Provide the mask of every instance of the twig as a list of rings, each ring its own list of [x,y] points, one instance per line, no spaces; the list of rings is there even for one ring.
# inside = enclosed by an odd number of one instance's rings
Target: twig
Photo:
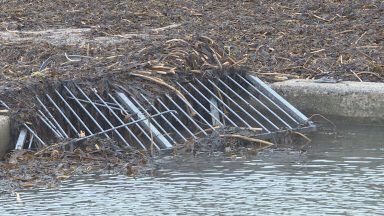
[[[312,16],[323,21],[328,22],[332,21],[334,18],[332,20],[328,20],[321,17],[317,15],[313,14],[312,15]]]
[[[192,110],[189,107],[193,107],[192,106],[181,92],[174,87],[170,85],[163,80],[159,78],[147,76],[142,74],[135,73],[131,73],[131,75],[143,78],[154,82],[158,84],[168,88],[175,92],[177,94],[184,99],[187,104],[188,102],[188,108],[189,111],[192,116],[196,115],[196,113]]]
[[[225,135],[220,135],[220,137],[231,138],[236,138],[251,142],[254,142],[264,144],[270,146],[274,145],[273,143],[263,140],[250,137],[248,137],[236,134],[223,134]]]
[[[253,128],[243,127],[239,127],[240,129],[245,130],[249,130],[255,132],[259,132],[263,130],[262,128]]]
[[[311,115],[308,119],[309,122],[313,117],[314,117],[318,116],[322,118],[328,122],[334,127],[334,131],[338,130],[337,129],[337,127],[332,121],[320,114],[315,114]]]
[[[310,143],[312,140],[305,135],[299,132],[295,131],[291,131],[292,134],[295,134],[300,136],[306,140],[307,140],[307,143]]]
[[[212,130],[220,128],[222,126],[214,126],[213,128],[209,128],[204,130],[206,132],[212,131]],[[200,131],[196,133],[195,132],[195,136],[197,136],[203,132],[201,131]]]
[[[353,43],[356,44],[360,41],[358,40],[362,40],[360,39],[368,32],[366,31]]]
[[[318,53],[326,50],[324,49],[321,49],[313,51],[309,52],[312,54]]]
[[[353,70],[352,72],[357,79],[361,82],[363,82],[363,80],[357,75],[359,74],[356,74]]]
[[[64,55],[68,61],[73,62],[77,62],[82,60],[78,59],[75,60],[68,57],[67,53],[64,53]]]
[[[174,28],[176,28],[182,25],[182,23],[178,23],[180,24],[173,24],[163,27],[152,29],[150,30],[156,32],[157,32],[166,30]]]
[[[377,73],[371,72],[359,72],[355,74],[359,75],[364,74],[368,74],[373,75],[381,79],[384,79],[384,78]]]

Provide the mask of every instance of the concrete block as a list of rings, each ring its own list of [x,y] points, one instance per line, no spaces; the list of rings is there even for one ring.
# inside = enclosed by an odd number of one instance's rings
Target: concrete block
[[[1,116],[0,114],[0,160],[2,159],[7,152],[7,151],[9,147],[11,138],[10,133],[10,120],[8,116]]]
[[[311,80],[289,80],[287,81],[274,83],[270,86],[277,92],[287,99],[290,103],[302,111],[309,114],[313,114],[332,115],[346,117],[371,118],[376,119],[381,121],[384,120],[384,83],[360,82],[321,83],[317,83]]]

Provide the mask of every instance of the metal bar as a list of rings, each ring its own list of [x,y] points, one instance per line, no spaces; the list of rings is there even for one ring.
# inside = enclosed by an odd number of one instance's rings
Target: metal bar
[[[19,136],[15,146],[15,150],[19,150],[23,149],[27,134],[27,130],[26,129],[22,129],[19,134]]]
[[[199,118],[204,121],[204,123],[208,125],[213,131],[216,130],[206,119],[202,116],[201,115],[191,104],[187,102],[185,98],[182,97],[178,94],[176,94],[180,100],[182,100],[186,106],[190,107],[191,110],[194,111]]]
[[[34,136],[32,133],[30,136],[29,146],[28,144],[28,149],[31,149],[33,143],[34,137]]]
[[[270,131],[261,123],[251,115],[242,107],[227,94],[213,82],[212,81],[208,79],[208,82],[213,86],[229,100],[235,105],[244,113],[257,124],[262,127],[262,128],[268,132]],[[237,114],[236,112],[236,116],[240,119],[243,119]],[[248,127],[252,127],[248,124],[247,125]],[[244,122],[246,122],[245,119]],[[230,110],[232,113],[231,109]]]
[[[282,97],[266,84],[256,77],[257,76],[250,75],[245,76],[248,78],[250,82],[254,84],[257,87],[272,100],[277,104],[280,106],[287,112],[291,115],[295,117],[300,123],[306,123],[308,122],[308,118],[298,110]]]
[[[56,125],[59,130],[63,136],[65,138],[69,138],[68,136],[60,125],[56,120],[48,109],[36,95],[36,98],[39,103],[48,114],[49,116],[53,121]]]
[[[139,128],[139,129],[144,135],[147,139],[151,141],[151,137],[148,135],[147,131],[142,128],[140,124],[136,124],[136,127]],[[112,95],[108,93],[108,95],[120,108],[125,110],[124,108]]]
[[[143,127],[147,129],[152,133],[156,136],[154,136],[157,141],[166,148],[172,148],[172,144],[160,133],[158,129],[151,124],[149,120],[145,120],[140,123]],[[124,93],[120,92],[116,92],[117,97],[124,106],[130,111],[134,113],[138,116],[139,119],[141,119],[145,118],[145,116],[136,106]]]
[[[174,139],[170,136],[162,126],[154,119],[152,120],[156,125],[162,132],[163,133],[174,143],[175,143]],[[145,109],[144,108],[134,97],[131,97],[132,100],[138,105],[140,109],[144,111],[144,113],[146,116],[150,116],[151,114]]]
[[[64,103],[67,107],[77,119],[80,123],[85,129],[89,134],[93,134],[93,133],[87,126],[83,121],[77,114],[64,98],[56,89],[54,90],[59,97]]]
[[[101,111],[91,100],[84,92],[80,87],[76,85],[76,87],[80,92],[91,104],[95,109],[107,123],[111,128],[115,126],[108,120],[108,119]],[[115,130],[115,132],[118,136],[123,142],[125,144],[128,146],[130,146],[128,142],[125,139],[120,133],[118,130]]]
[[[56,127],[49,119],[41,110],[38,110],[38,111],[41,116],[41,118],[43,118],[48,125],[47,126],[51,128],[52,130],[53,128],[54,133],[58,135],[56,136],[59,136],[59,138],[64,138],[60,132]]]
[[[0,101],[0,102],[5,108],[10,109],[8,105],[4,102],[1,100]]]
[[[207,97],[198,90],[195,86],[190,83],[187,84],[191,87],[201,96],[212,106],[219,111],[222,116],[230,122],[233,126],[238,127],[238,125],[231,120],[224,112],[223,114],[223,111],[213,104],[211,102]]]
[[[137,120],[131,122],[118,126],[112,128],[99,132],[96,133],[85,137],[74,139],[73,142],[78,142],[82,140],[83,140],[99,135],[112,131],[118,129],[123,128],[123,127],[135,124],[149,119],[149,118],[153,118],[157,116],[162,115],[169,113],[177,113],[177,111],[173,110],[167,110],[169,111],[162,112],[158,114],[157,114]]]
[[[272,110],[256,97],[252,94],[246,89],[242,86],[235,80],[233,79],[229,76],[226,77],[233,82],[236,86],[245,92],[260,104],[266,109],[274,116],[290,129],[292,129],[292,127],[278,115]]]
[[[43,118],[42,114],[44,113],[41,113],[37,115],[39,116],[39,117],[42,122],[50,129],[51,129],[51,130],[58,139],[60,139],[64,138],[61,134],[56,131],[57,130],[53,128],[55,127],[51,125],[52,123],[44,116]],[[38,110],[38,111],[42,112],[39,110]]]
[[[108,109],[115,117],[121,124],[124,124],[124,121],[119,118],[119,117],[112,109],[102,98],[97,92],[96,89],[93,89],[94,94],[95,94],[99,99]],[[145,151],[146,149],[146,147],[144,145],[137,137],[128,127],[127,125],[126,127],[124,127],[128,132],[128,133],[134,137],[134,138]]]
[[[234,115],[242,122],[248,127],[253,127],[250,125],[234,111],[215,94],[207,87],[200,81],[197,79],[193,79],[195,80],[206,90],[217,100],[224,106]]]
[[[112,106],[117,104],[111,104],[113,103],[106,102],[107,104],[109,103],[109,107],[114,110],[121,110],[120,108]],[[102,107],[106,107],[106,106],[97,102],[92,102],[96,105]],[[90,103],[86,100],[81,99],[77,98],[80,102],[87,103],[89,104]],[[71,97],[67,97],[70,99],[75,100],[75,98]]]
[[[26,123],[22,124],[27,128],[28,131],[34,135],[35,138],[36,136],[36,138],[42,145],[47,146],[43,140],[41,140],[41,138],[29,127]]]
[[[177,116],[172,113],[171,114],[173,117],[185,130],[195,139],[197,138],[194,133],[190,131],[188,127],[181,121],[179,120],[181,119],[177,118]],[[170,110],[158,97],[157,100],[166,110]]]
[[[251,83],[248,80],[241,76],[237,74],[238,77],[247,84],[259,94],[261,95],[277,108],[283,113],[290,119],[297,124],[300,124],[294,117],[289,114],[281,107],[277,104],[270,98],[257,88]]]
[[[181,85],[179,84],[181,83],[176,82],[176,83],[183,91],[187,93],[187,95],[193,99],[201,108],[209,114],[210,114],[210,111],[201,104],[201,102],[195,98],[192,94]],[[212,116],[215,120],[216,121],[222,126],[224,126],[223,122],[222,124],[219,117]],[[218,107],[217,104],[212,106],[214,107],[214,108],[218,110],[220,110],[216,107]],[[211,102],[210,105],[212,108]],[[234,126],[236,126],[235,124]]]
[[[214,108],[218,106],[217,102],[215,98],[211,97],[210,100],[211,101],[210,106],[210,110],[211,110],[210,114],[212,119],[212,123],[214,126],[218,126],[221,122],[215,119],[220,119],[220,115],[219,112]]]
[[[61,110],[58,106],[48,94],[46,94],[46,96],[53,105],[59,112],[64,119],[69,125],[70,127],[75,133],[78,137],[82,136],[80,134],[71,122],[67,117]]]
[[[205,130],[200,127],[191,116],[186,113],[171,97],[167,94],[164,95],[169,99],[167,100],[170,100],[185,116],[205,135],[208,135]]]
[[[65,86],[64,87],[70,95],[74,98],[77,103],[90,118],[95,124],[99,129],[99,130],[104,131],[104,130],[93,117],[88,111],[74,95],[68,88],[69,87]],[[106,138],[110,138],[108,134],[104,133],[104,135]]]
[[[219,78],[219,82],[227,89],[243,102],[245,104],[249,107],[254,111],[266,121],[276,129],[278,130],[281,129],[277,126],[269,119],[260,112],[242,97],[226,84],[221,80]]]
[[[177,134],[185,141],[187,141],[187,139],[174,127],[172,123],[168,122],[170,121],[162,115],[159,117],[163,117],[162,118],[176,133]],[[156,113],[160,113],[160,111],[151,103],[149,101],[143,94],[140,94],[143,99],[150,105],[152,109],[154,109]]]

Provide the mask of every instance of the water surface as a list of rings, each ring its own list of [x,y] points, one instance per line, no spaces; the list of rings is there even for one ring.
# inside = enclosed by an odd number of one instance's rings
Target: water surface
[[[32,214],[65,215],[161,215],[165,214],[174,215],[253,215],[257,214],[276,215],[323,215],[327,214],[342,215],[384,215],[384,141],[383,127],[343,126],[338,136],[321,134],[315,135],[310,149],[304,154],[294,151],[267,151],[251,157],[234,159],[219,157],[204,157],[177,159],[171,158],[150,177],[135,178],[124,176],[79,176],[66,181],[59,187],[54,189],[40,189],[19,191],[22,201],[17,202],[14,196],[0,196],[0,215]]]

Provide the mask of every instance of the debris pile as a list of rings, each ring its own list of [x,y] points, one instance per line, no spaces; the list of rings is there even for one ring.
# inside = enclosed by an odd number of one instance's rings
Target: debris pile
[[[268,147],[279,142],[279,137],[288,141],[292,135],[308,140],[303,133],[315,130],[312,122],[279,96],[260,80],[274,81],[295,78],[315,79],[325,77],[319,81],[337,80],[383,81],[383,59],[382,18],[383,4],[379,1],[332,1],[322,2],[297,0],[286,2],[265,1],[225,2],[208,1],[204,2],[182,1],[172,2],[150,1],[144,4],[133,1],[107,1],[101,2],[86,0],[72,2],[39,0],[32,4],[9,0],[0,5],[3,19],[0,25],[0,89],[1,109],[9,108],[8,114],[12,120],[12,141],[18,150],[8,156],[8,164],[2,164],[0,171],[2,177],[20,176],[28,170],[28,176],[20,177],[20,182],[36,183],[39,166],[50,167],[46,173],[54,179],[62,179],[71,173],[68,169],[82,170],[83,164],[104,170],[103,166],[116,167],[122,172],[135,173],[134,168],[148,162],[148,157],[164,151],[197,153],[207,148],[226,152],[251,143],[254,149]],[[54,13],[46,13],[46,8],[53,8]],[[19,165],[24,168],[17,171]]]

